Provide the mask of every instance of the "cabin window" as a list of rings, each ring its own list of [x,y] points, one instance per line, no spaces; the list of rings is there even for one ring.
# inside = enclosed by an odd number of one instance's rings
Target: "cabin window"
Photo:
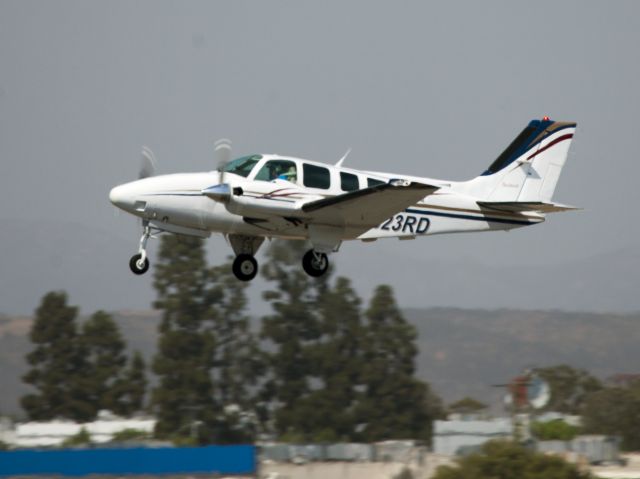
[[[387,182],[371,178],[367,178],[367,186],[370,187],[371,187],[379,185],[384,184]]]
[[[359,189],[359,184],[358,177],[355,175],[350,173],[340,172],[341,186],[342,191],[355,191]]]
[[[305,163],[303,166],[303,174],[304,172],[303,181],[305,186],[313,188],[326,189],[330,189],[330,174],[329,169],[322,167]]]
[[[252,170],[255,165],[262,159],[262,155],[252,155],[238,158],[229,162],[222,168],[224,172],[232,173],[243,177],[247,177]]]
[[[254,180],[265,181],[271,181],[278,179],[289,181],[295,183],[297,180],[297,168],[295,162],[287,160],[268,160],[263,166],[257,174]]]

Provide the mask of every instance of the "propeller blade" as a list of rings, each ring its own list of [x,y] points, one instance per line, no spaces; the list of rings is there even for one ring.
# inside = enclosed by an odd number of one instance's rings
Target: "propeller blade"
[[[150,148],[143,146],[142,150],[141,161],[140,169],[138,178],[141,179],[153,176],[155,175],[156,165],[157,163],[154,155]]]
[[[215,154],[215,158],[218,166],[217,168],[220,173],[220,183],[224,183],[224,169],[229,162],[231,158],[231,140],[222,138],[224,139],[220,139],[214,143]]]

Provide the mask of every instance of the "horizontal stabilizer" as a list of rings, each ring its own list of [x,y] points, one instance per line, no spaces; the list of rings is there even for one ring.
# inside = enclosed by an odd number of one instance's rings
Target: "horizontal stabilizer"
[[[502,211],[518,213],[529,212],[550,213],[577,210],[581,208],[564,205],[558,203],[536,202],[501,202],[479,201],[476,203],[482,208],[487,208]]]

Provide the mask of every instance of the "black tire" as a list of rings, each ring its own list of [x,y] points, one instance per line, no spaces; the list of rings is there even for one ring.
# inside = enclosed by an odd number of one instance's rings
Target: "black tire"
[[[145,258],[144,264],[141,269],[138,264],[138,262],[142,257],[141,253],[136,255],[132,256],[129,263],[130,268],[133,273],[137,275],[141,275],[147,272],[150,264],[148,258]]]
[[[319,277],[325,274],[329,267],[329,263],[327,255],[323,253],[316,253],[315,254],[313,250],[309,250],[303,257],[302,262],[303,268],[305,272],[309,275],[313,277]]]
[[[249,281],[253,279],[257,275],[258,271],[258,263],[252,255],[246,254],[239,254],[233,262],[232,270],[237,279],[244,281]]]

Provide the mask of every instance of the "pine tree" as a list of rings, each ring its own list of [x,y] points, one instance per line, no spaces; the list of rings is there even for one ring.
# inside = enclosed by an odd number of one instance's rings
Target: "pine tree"
[[[216,443],[235,443],[252,441],[255,434],[255,393],[258,381],[264,370],[263,358],[257,340],[250,328],[249,319],[246,314],[247,299],[246,294],[247,283],[238,281],[232,273],[231,263],[211,268],[208,291],[209,316],[208,329],[215,339],[214,361],[212,371],[214,396],[219,412],[217,419]]]
[[[327,289],[327,275],[320,278],[311,278],[301,271],[299,262],[306,248],[303,242],[274,242],[267,253],[269,259],[263,269],[263,274],[266,279],[274,284],[274,288],[264,293],[264,298],[270,302],[274,313],[263,318],[261,336],[269,342],[273,350],[266,355],[270,373],[264,389],[264,396],[271,405],[275,432],[293,437],[305,436],[306,432],[305,423],[310,411],[305,400],[311,391],[311,379],[317,372],[317,366],[314,362],[310,347],[320,339],[321,334],[317,311],[318,300]]]
[[[145,409],[145,398],[147,385],[146,370],[146,364],[140,352],[136,351],[131,358],[128,366],[116,386],[118,390],[117,397],[119,401],[111,408],[114,412],[122,416],[130,416]]]
[[[304,417],[304,430],[308,432],[311,440],[323,442],[340,440],[347,441],[355,439],[358,419],[356,413],[361,396],[361,372],[364,366],[363,344],[362,335],[364,331],[361,319],[360,300],[347,278],[339,277],[331,288],[323,295],[318,305],[320,328],[322,336],[318,344],[311,347],[312,361],[316,364],[317,376],[320,386],[312,391],[307,400],[309,413]]]
[[[246,283],[241,283],[232,275],[230,264],[209,268],[206,263],[202,239],[167,235],[163,239],[160,250],[160,264],[156,267],[155,286],[159,295],[155,305],[163,311],[158,350],[153,366],[161,381],[152,396],[153,409],[158,412],[157,434],[167,437],[193,435],[197,428],[199,442],[212,442],[223,443],[251,441],[255,433],[254,396],[258,379],[263,369],[261,355],[255,335],[251,332],[246,314]]]
[[[212,329],[216,339],[216,344],[214,372],[216,388],[216,395],[222,404],[236,404],[245,407],[250,405],[249,389],[254,386],[260,373],[259,351],[257,341],[250,329],[249,319],[245,313],[247,304],[246,293],[247,283],[238,281],[232,274],[230,264],[225,264],[212,268],[210,290],[209,294],[211,308],[210,315],[213,319]]]
[[[122,412],[120,406],[122,392],[121,383],[127,360],[125,353],[126,344],[117,325],[111,316],[103,311],[98,311],[92,315],[90,319],[83,324],[80,338],[86,363],[86,367],[83,376],[83,384],[84,394],[92,405],[94,416],[102,409],[118,412]]]
[[[152,370],[158,375],[159,382],[152,395],[152,407],[158,418],[156,434],[161,437],[192,436],[197,432],[199,442],[208,441],[215,423],[215,405],[213,399],[213,386],[210,374],[214,358],[215,338],[202,326],[208,314],[207,287],[208,275],[202,239],[175,235],[162,236],[155,273],[154,284],[159,297],[154,305],[163,312],[157,351]]]
[[[415,328],[405,320],[397,306],[391,288],[385,284],[377,287],[366,314],[366,332],[364,336],[365,364],[362,370],[366,396],[361,403],[358,412],[360,420],[364,426],[361,437],[367,441],[406,438],[430,440],[432,420],[441,412],[441,402],[430,390],[428,385],[415,378],[415,358],[418,351],[415,343],[417,336]]]
[[[30,338],[36,348],[26,356],[31,369],[23,377],[23,381],[36,389],[35,393],[27,394],[21,399],[21,403],[29,418],[33,420],[47,420],[59,417],[80,421],[92,420],[96,409],[85,394],[86,390],[83,385],[86,374],[86,364],[82,343],[79,338],[77,322],[77,308],[68,305],[66,292],[50,292],[45,295],[36,311],[36,317],[30,332]]]

